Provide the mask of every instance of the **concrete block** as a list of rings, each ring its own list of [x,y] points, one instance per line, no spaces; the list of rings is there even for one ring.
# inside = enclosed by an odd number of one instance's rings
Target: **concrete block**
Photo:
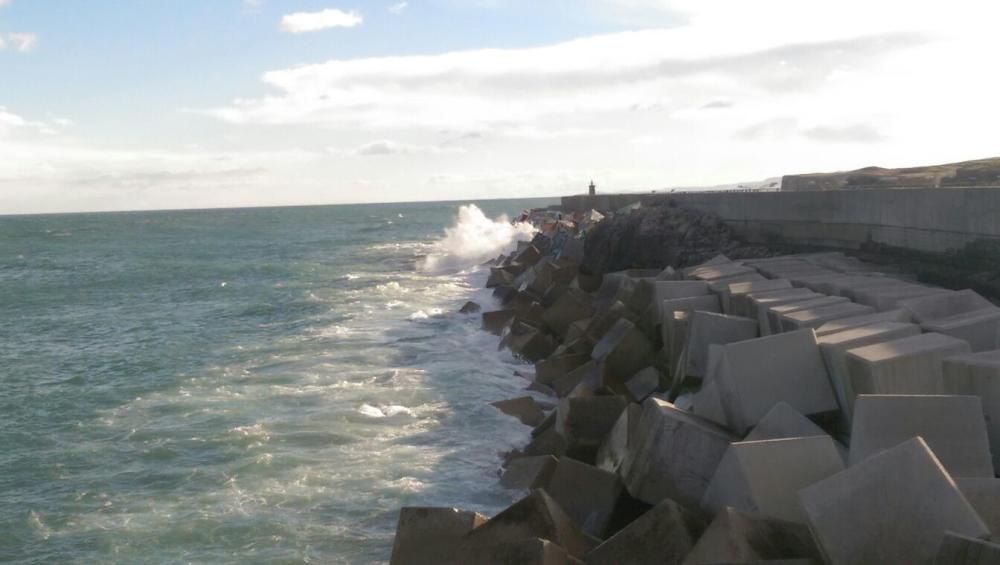
[[[724,345],[719,365],[714,377],[729,428],[741,434],[755,425],[779,402],[784,401],[807,416],[836,411],[838,406],[819,348],[812,330],[802,330]]]
[[[515,417],[524,424],[533,427],[539,425],[545,419],[545,415],[541,407],[532,397],[527,396],[517,398],[493,402],[490,404],[505,414]]]
[[[591,360],[590,354],[570,353],[557,354],[557,353],[547,358],[535,363],[535,380],[547,385]]]
[[[682,411],[665,401],[653,397],[645,400],[635,431],[635,441],[629,443],[628,452],[618,471],[632,496],[653,505],[669,497],[683,504],[694,505],[699,502],[726,448],[737,438],[726,430],[707,420]]]
[[[922,323],[921,327],[926,331],[939,333],[957,338],[968,342],[973,352],[991,351],[1000,348],[1000,309],[992,308],[960,314],[943,319]]]
[[[825,323],[815,330],[818,338],[820,338],[835,333],[881,322],[897,322],[908,323],[912,321],[907,311],[900,309],[896,309],[883,312],[878,312],[870,314],[839,319],[831,321]]]
[[[527,490],[539,488],[546,488],[550,481],[558,460],[555,456],[548,455],[523,457],[512,460],[508,465],[500,480],[500,485],[508,489]]]
[[[570,324],[565,337],[565,341],[586,340],[586,330],[593,321],[593,317],[577,320]]]
[[[569,395],[576,387],[585,382],[593,383],[596,389],[600,387],[600,371],[596,362],[591,360],[586,363],[555,379],[549,384],[558,396],[563,397]]]
[[[694,546],[706,527],[705,522],[672,500],[666,499],[656,505],[626,527],[611,537],[585,556],[584,561],[587,565],[612,565],[653,563],[668,565],[679,565]]]
[[[773,333],[780,333],[783,329],[781,319],[783,315],[794,313],[799,311],[848,303],[847,299],[842,297],[821,297],[797,302],[792,302],[773,306],[766,309],[770,331]]]
[[[590,295],[580,290],[569,288],[542,314],[542,319],[546,326],[557,335],[565,337],[572,322],[592,317],[594,313],[593,301]]]
[[[814,299],[823,298],[823,296],[807,289],[800,289],[802,288],[778,292],[757,293],[747,296],[750,300],[751,312],[757,319],[760,326],[761,335],[769,335],[776,332],[771,329],[769,320],[767,314],[771,307]]]
[[[805,522],[805,516],[798,503],[797,494],[801,489],[844,470],[844,463],[832,438],[824,434],[819,436],[737,442],[729,447],[709,485],[701,502],[702,510],[713,515],[728,506],[748,512],[755,512],[774,518],[797,522]]]
[[[723,302],[726,306],[725,311],[730,314],[747,317],[752,317],[748,295],[758,293],[792,288],[790,281],[783,279],[776,279],[772,280],[763,280],[748,282],[730,283],[723,293]]]
[[[758,423],[746,437],[744,441],[750,442],[763,440],[823,436],[827,435],[825,431],[803,415],[786,402],[778,402]]]
[[[832,565],[863,565],[879,563],[931,564],[946,530],[978,538],[989,534],[986,526],[960,492],[947,472],[921,438],[914,438],[800,491],[800,500],[809,520],[811,530],[822,548],[826,561]]]
[[[500,310],[482,313],[482,326],[485,331],[495,335],[500,335],[504,329],[515,317],[515,313],[511,310]]]
[[[780,317],[781,328],[784,332],[808,328],[816,329],[826,322],[843,318],[875,313],[871,307],[848,302],[806,309],[785,314]]]
[[[660,386],[661,376],[658,370],[654,367],[650,366],[641,370],[625,382],[625,396],[631,402],[640,403],[657,390]]]
[[[724,351],[722,345],[711,345],[709,348],[708,365],[706,376],[703,380],[699,389],[691,398],[691,412],[722,426],[728,426],[717,382],[717,374]]]
[[[608,527],[615,506],[623,490],[623,485],[616,474],[598,468],[563,456],[558,462],[547,490],[552,497],[574,521],[583,532],[598,538],[603,538]]]
[[[942,541],[932,565],[994,565],[1000,562],[1000,544],[957,534],[952,532],[947,532]]]
[[[995,470],[1000,470],[1000,351],[992,351],[956,356],[945,359],[943,365],[944,393],[949,394],[978,396],[981,400],[988,433]],[[996,529],[994,535],[1000,535],[1000,529]]]
[[[914,324],[894,322],[877,322],[817,338],[841,411],[842,422],[845,430],[850,430],[850,419],[855,395],[846,361],[846,353],[850,350],[870,345],[918,335],[921,330]]]
[[[486,522],[486,518],[474,512],[464,511],[453,508],[411,507],[403,507],[400,511],[390,562],[391,565],[426,565],[457,562],[460,540],[471,531]]]
[[[751,267],[747,267],[737,263],[729,263],[697,268],[686,275],[687,279],[701,280],[710,282],[741,275],[752,274],[757,274],[756,270]]]
[[[721,307],[718,296],[710,294],[693,297],[664,300],[660,302],[660,311],[661,319],[667,319],[675,312],[679,311],[690,312],[696,310],[721,313]]]
[[[980,399],[973,396],[859,395],[856,400],[851,437],[849,464],[853,466],[878,453],[891,448],[914,436],[921,436],[952,477],[994,477],[994,472]]]
[[[899,308],[898,303],[903,300],[947,292],[945,289],[936,288],[913,284],[907,284],[895,288],[889,287],[877,287],[872,290],[863,290],[856,293],[856,302],[872,306],[878,311],[884,311]]]
[[[663,326],[663,337],[664,345],[663,349],[666,357],[666,366],[671,367],[675,370],[682,359],[682,354],[687,337],[690,312],[677,311],[673,313]],[[665,376],[669,378],[671,385],[673,380],[673,370]]]
[[[723,254],[719,254],[701,264],[683,268],[682,272],[685,277],[689,277],[695,271],[708,267],[722,265],[730,265],[735,263]]]
[[[627,379],[643,368],[652,364],[654,351],[649,339],[631,322],[625,319],[620,319],[612,328],[594,347],[591,358],[601,364],[603,382],[617,390],[622,390]]]
[[[455,565],[463,565],[467,563],[474,563],[478,565],[509,565],[515,563],[521,565],[571,565],[579,562],[558,545],[545,539],[531,538],[483,546],[475,545],[469,548],[464,552],[460,561],[455,562]]]
[[[803,560],[814,563],[820,563],[820,555],[807,527],[803,524],[776,519],[731,508],[726,508],[720,511],[685,559],[683,565],[733,564],[740,563],[780,563],[784,560]]]
[[[557,411],[555,430],[565,438],[571,448],[591,448],[595,451],[608,435],[628,403],[623,396],[591,396],[587,397],[569,397],[561,399]]]
[[[948,357],[971,352],[968,343],[942,334],[928,333],[848,350],[846,354],[847,369],[850,376],[850,385],[854,394],[946,394],[943,378],[942,360]],[[849,396],[848,403],[853,402]]]
[[[572,518],[542,489],[536,489],[522,499],[465,535],[462,541],[469,546],[483,548],[533,538],[545,539],[560,546],[573,556],[580,558],[593,548],[592,542],[576,525]]]
[[[966,499],[972,506],[994,536],[1000,535],[1000,479],[994,478],[955,478],[956,484]]]
[[[713,281],[709,281],[709,288],[712,293],[720,295],[720,299],[722,299],[724,311],[728,308],[728,288],[733,284],[755,282],[763,282],[769,280],[757,272],[750,272],[721,278]]]
[[[919,323],[929,322],[946,319],[956,315],[987,309],[992,310],[999,309],[988,300],[972,290],[963,290],[959,291],[947,291],[925,296],[903,300],[897,306],[910,312],[914,320]]]
[[[606,308],[595,313],[590,324],[586,329],[585,336],[589,342],[595,344],[601,340],[614,326],[621,319],[627,319],[633,322],[637,321],[637,315],[626,308],[624,304],[619,301],[615,301]]]
[[[509,338],[506,344],[514,354],[530,362],[537,362],[549,356],[556,348],[558,344],[549,336],[538,330],[528,330],[522,333],[512,333]]]
[[[708,357],[708,349],[710,345],[722,345],[756,338],[758,334],[758,325],[756,320],[707,312],[694,311],[689,317],[686,341],[673,380],[673,387],[679,387],[686,378],[703,378],[707,369]]]
[[[665,300],[703,296],[710,294],[708,283],[703,281],[655,281],[655,300],[659,303]]]
[[[621,414],[602,444],[598,450],[596,458],[596,466],[609,472],[618,473],[622,463],[627,456],[629,448],[635,440],[636,434],[635,429],[639,422],[642,410],[639,404],[630,403]]]

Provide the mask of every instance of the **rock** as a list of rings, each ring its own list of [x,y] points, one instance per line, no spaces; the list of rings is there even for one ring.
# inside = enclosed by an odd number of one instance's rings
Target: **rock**
[[[524,424],[533,427],[541,424],[545,418],[545,414],[541,408],[532,397],[527,396],[517,398],[499,401],[490,404],[502,412],[516,418]]]
[[[593,547],[591,542],[566,513],[543,489],[537,489],[519,501],[464,536],[464,542],[470,547],[484,548],[505,543],[517,542],[527,538],[538,538],[547,540],[564,548],[569,554],[579,558],[586,554]]]
[[[993,351],[962,355],[946,358],[942,364],[944,393],[950,394],[978,396],[981,400],[987,428],[995,470],[1000,470],[1000,351]],[[994,532],[1000,536],[1000,528]]]
[[[701,503],[701,509],[713,516],[727,506],[748,512],[756,512],[769,517],[796,522],[805,522],[805,517],[798,503],[797,493],[801,489],[844,470],[844,463],[832,438],[826,435],[819,436],[737,442],[731,444],[708,486]]]
[[[977,537],[989,535],[987,527],[962,495],[922,438],[914,438],[802,490],[799,498],[809,519],[810,527],[822,547],[827,561],[833,565],[888,563],[912,564],[931,563],[946,531]]]
[[[753,562],[770,563],[773,559],[777,563],[787,560],[803,559],[807,562],[820,563],[820,555],[807,527],[802,524],[767,517],[726,507],[714,519],[683,562],[683,565],[701,565],[731,563],[749,563]]]
[[[673,501],[665,499],[589,553],[584,557],[584,562],[589,565],[609,565],[654,563],[668,565],[679,565],[691,550],[707,526],[702,520]]]
[[[1000,562],[1000,544],[965,536],[951,532],[946,532],[932,565],[994,565]]]
[[[861,395],[859,395],[856,400],[851,439],[849,463],[853,466],[870,457],[916,436],[921,436],[950,474],[955,477],[995,477],[980,399],[974,396]]]
[[[482,317],[482,324],[484,330],[495,335],[501,335],[505,327],[514,319],[515,315],[513,311],[509,310],[498,310],[484,313]]]
[[[600,538],[604,537],[616,504],[623,489],[621,481],[615,474],[563,456],[558,462],[546,490],[552,497],[585,533]]]
[[[846,362],[853,394],[945,394],[942,366],[943,358],[970,352],[969,343],[939,334],[927,333],[848,350],[846,354]]]
[[[826,369],[812,330],[802,330],[724,345],[718,367],[711,379],[718,389],[728,428],[742,434],[758,423],[776,403],[784,401],[806,416],[837,411],[838,405]]]
[[[657,504],[666,497],[691,506],[697,506],[728,445],[738,438],[711,422],[682,411],[665,401],[652,397],[642,403],[642,411],[634,429],[634,435],[628,438],[627,453],[619,468],[619,473],[631,495],[650,504]]]
[[[556,457],[549,455],[522,457],[514,460],[509,463],[500,480],[501,486],[509,489],[528,490],[547,487],[558,462]]]
[[[623,391],[625,380],[652,363],[654,350],[651,343],[641,331],[631,322],[626,319],[620,319],[604,337],[595,345],[591,355],[593,360],[600,363],[602,382],[616,391]]]
[[[477,313],[481,311],[481,306],[475,302],[469,301],[464,304],[460,310],[460,313],[464,314],[468,314]]]
[[[459,541],[471,531],[486,522],[486,518],[474,512],[461,511],[453,508],[405,507],[400,510],[398,523],[390,561],[391,565],[426,565],[458,562]]]

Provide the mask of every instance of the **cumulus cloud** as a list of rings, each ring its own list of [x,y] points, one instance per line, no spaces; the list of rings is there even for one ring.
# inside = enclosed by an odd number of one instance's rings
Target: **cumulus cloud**
[[[403,1],[389,5],[387,8],[388,12],[394,15],[400,15],[406,10],[408,6],[408,2]]]
[[[334,28],[351,28],[363,24],[363,18],[360,13],[354,11],[348,12],[331,8],[315,12],[299,12],[286,15],[282,17],[279,27],[280,30],[287,33],[298,34],[313,32]]]

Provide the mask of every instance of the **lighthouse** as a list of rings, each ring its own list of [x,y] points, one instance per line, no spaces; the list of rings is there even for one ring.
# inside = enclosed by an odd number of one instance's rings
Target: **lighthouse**
[[[591,196],[595,196],[596,194],[596,186],[593,181],[592,179],[589,186],[589,195]]]

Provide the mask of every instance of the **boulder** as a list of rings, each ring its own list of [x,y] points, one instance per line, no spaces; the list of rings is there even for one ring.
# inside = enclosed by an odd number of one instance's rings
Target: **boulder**
[[[924,441],[918,436],[802,490],[799,497],[813,531],[830,565],[864,565],[878,563],[922,564],[932,562],[946,530],[978,538],[988,535],[989,531]]]
[[[536,489],[525,497],[465,535],[462,542],[469,548],[482,548],[534,538],[545,539],[560,546],[573,556],[580,558],[593,548],[592,542],[576,525],[571,517],[542,489]]]
[[[846,354],[846,361],[851,388],[855,394],[945,394],[942,366],[942,360],[948,357],[971,352],[968,343],[942,334],[927,333],[848,350]]]
[[[524,424],[533,427],[541,424],[545,417],[543,410],[533,398],[528,396],[493,402],[490,405],[493,406],[505,414],[515,417]]]
[[[825,434],[819,436],[736,442],[729,447],[709,485],[701,502],[702,510],[713,515],[728,507],[794,522],[805,522],[805,517],[798,503],[797,493],[801,489],[844,470],[844,463],[834,441]]]
[[[921,436],[952,477],[995,477],[980,398],[972,396],[862,395],[856,399],[850,446],[849,463],[853,466],[876,454],[893,447],[912,437]]]
[[[943,385],[945,394],[969,395],[978,396],[981,400],[987,428],[995,470],[1000,470],[1000,351],[993,351],[962,355],[946,358],[943,362]],[[996,530],[995,534],[1000,536],[1000,530]]]
[[[615,474],[567,457],[559,459],[546,490],[571,518],[582,531],[597,538],[603,538],[607,529],[616,504],[623,490],[622,482]]]
[[[808,563],[820,563],[820,555],[807,526],[799,523],[776,519],[727,507],[720,511],[685,559],[682,565],[696,565],[750,563],[758,562],[765,563],[783,563],[787,560],[803,559]]]
[[[508,489],[527,490],[539,488],[546,488],[550,481],[558,460],[555,456],[548,455],[524,457],[515,459],[509,463],[500,480],[500,485]]]
[[[589,565],[610,565],[654,563],[668,565],[679,565],[691,550],[707,526],[701,519],[670,499],[665,499],[586,555],[583,562]]]
[[[400,511],[398,523],[390,561],[390,565],[429,565],[443,563],[456,563],[459,559],[459,542],[465,535],[486,522],[486,518],[474,512],[463,511],[453,508],[403,507]]]
[[[995,543],[958,534],[951,532],[947,532],[942,541],[932,565],[994,565],[1000,562],[1000,544]]]
[[[724,429],[709,421],[678,409],[668,402],[651,396],[642,405],[642,411],[634,429],[634,436],[629,437],[626,456],[619,467],[619,472],[630,494],[634,497],[650,504],[657,504],[666,497],[691,506],[697,505],[729,444],[739,439]]]

